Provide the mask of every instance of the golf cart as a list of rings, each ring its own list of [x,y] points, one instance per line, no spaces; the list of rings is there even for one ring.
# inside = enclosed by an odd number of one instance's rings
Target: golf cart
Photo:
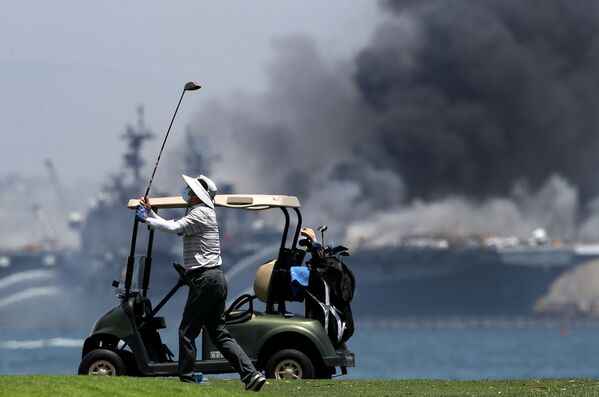
[[[345,347],[345,340],[330,337],[321,320],[288,314],[285,310],[285,300],[295,300],[290,288],[290,267],[302,265],[306,251],[297,247],[301,226],[300,202],[296,197],[275,195],[215,195],[215,206],[255,211],[280,208],[286,218],[278,258],[260,267],[254,285],[255,295],[242,295],[233,302],[226,312],[227,328],[259,370],[265,371],[267,378],[332,378],[339,366],[342,374],[347,374],[347,367],[354,367],[354,354]],[[179,264],[172,264],[179,277],[178,282],[157,305],[153,306],[148,295],[152,265],[153,229],[148,232],[147,250],[143,255],[135,254],[139,222],[134,220],[130,252],[123,270],[121,280],[112,282],[121,303],[102,315],[93,326],[89,337],[85,340],[78,374],[99,375],[175,376],[179,373],[172,351],[162,342],[159,330],[166,328],[165,318],[157,316],[160,310],[187,281],[184,269]],[[235,372],[204,331],[201,337],[201,359],[195,362],[195,370],[206,374]],[[153,210],[186,208],[188,204],[180,197],[150,198]],[[290,208],[297,216],[297,225],[289,249],[287,243],[290,228]],[[264,314],[253,309],[256,297],[267,304]],[[127,207],[134,210],[139,200],[130,200]]]

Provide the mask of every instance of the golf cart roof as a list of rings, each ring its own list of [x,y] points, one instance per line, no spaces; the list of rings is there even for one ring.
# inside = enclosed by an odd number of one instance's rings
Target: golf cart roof
[[[299,208],[300,204],[298,198],[294,196],[254,194],[234,194],[230,195],[216,195],[214,200],[215,206],[220,207],[245,209],[250,210],[263,210],[273,208]],[[158,209],[165,208],[186,208],[189,204],[180,196],[164,197],[149,198],[151,206]],[[129,199],[128,206],[129,209],[135,209],[139,203],[139,199]]]

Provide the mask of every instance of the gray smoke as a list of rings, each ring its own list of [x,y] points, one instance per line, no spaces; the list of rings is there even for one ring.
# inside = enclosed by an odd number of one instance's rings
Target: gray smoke
[[[340,230],[373,229],[369,235],[354,238],[373,241],[393,218],[402,231],[390,233],[390,244],[401,235],[424,231],[432,233],[452,230],[459,218],[459,230],[465,233],[498,233],[526,235],[536,227],[546,227],[556,238],[598,237],[592,202],[598,191],[593,165],[599,149],[597,134],[599,97],[593,93],[599,82],[599,4],[590,1],[452,0],[426,1],[387,1],[382,4],[389,13],[366,48],[347,61],[333,61],[320,54],[309,39],[294,37],[275,42],[275,58],[268,66],[268,87],[259,95],[236,93],[225,101],[215,101],[200,111],[194,129],[214,152],[224,156],[211,173],[218,179],[232,181],[239,191],[301,195],[309,224],[330,222],[338,226],[339,238],[348,238]]]
[[[483,200],[478,200],[462,196],[452,195],[433,201],[414,200],[409,204],[377,212],[367,219],[349,225],[346,237],[349,245],[383,246],[393,244],[403,237],[416,236],[425,236],[466,239],[473,236],[517,236],[527,238],[533,230],[541,226],[545,228],[551,237],[571,238],[577,234],[575,226],[577,211],[577,190],[561,177],[553,174],[540,189],[531,192],[525,184],[516,184],[508,197],[490,197]],[[577,237],[597,239],[599,235],[590,233],[595,228],[591,227]]]
[[[365,111],[351,79],[351,64],[333,65],[326,62],[316,50],[312,42],[307,39],[296,37],[275,41],[276,59],[268,67],[269,87],[263,94],[251,96],[236,92],[225,103],[215,102],[204,108],[198,118],[196,130],[202,135],[208,135],[207,143],[215,152],[223,154],[223,160],[214,172],[233,179],[241,190],[264,191],[306,195],[323,179],[329,178],[333,167],[355,156],[348,148],[353,148],[362,135],[367,135],[371,125],[363,116]]]

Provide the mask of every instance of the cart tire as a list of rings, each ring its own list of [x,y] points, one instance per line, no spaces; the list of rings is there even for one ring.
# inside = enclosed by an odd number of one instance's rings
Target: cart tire
[[[126,374],[126,367],[120,356],[112,350],[102,349],[95,349],[88,353],[82,360],[79,367],[78,374],[83,375],[110,376],[120,376]]]
[[[273,379],[311,379],[315,378],[315,370],[314,365],[308,356],[298,350],[292,349],[285,349],[277,352],[268,359],[265,366],[266,377]]]

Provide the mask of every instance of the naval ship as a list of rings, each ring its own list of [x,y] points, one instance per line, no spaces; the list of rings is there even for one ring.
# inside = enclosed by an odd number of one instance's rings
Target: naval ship
[[[358,284],[354,306],[356,311],[371,316],[530,316],[537,301],[547,293],[552,283],[568,270],[599,257],[599,244],[567,243],[549,240],[544,229],[536,229],[528,240],[515,237],[482,237],[456,238],[421,236],[405,237],[398,245],[383,247],[356,247],[349,260]]]

